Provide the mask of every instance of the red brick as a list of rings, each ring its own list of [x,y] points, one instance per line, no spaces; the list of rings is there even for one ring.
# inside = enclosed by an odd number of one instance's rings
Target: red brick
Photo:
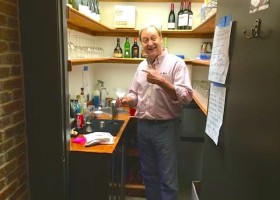
[[[22,86],[22,78],[14,78],[16,79],[4,80],[6,81],[0,80],[0,91],[3,90],[10,90],[18,88],[21,88]]]
[[[0,78],[5,78],[9,77],[10,73],[10,68],[6,67],[0,67]]]
[[[13,17],[9,17],[7,20],[7,26],[10,28],[18,28],[19,24],[18,20],[17,19]]]
[[[9,126],[10,126],[12,121],[11,119],[12,118],[8,116],[7,118],[7,116],[5,117],[0,118],[0,129],[4,129]]]
[[[18,13],[17,6],[13,4],[7,2],[3,2],[3,0],[0,5],[0,12],[1,12],[8,15],[17,17],[18,15]]]
[[[1,116],[7,115],[17,111],[23,108],[23,101],[19,101],[21,100],[18,101],[10,102],[6,104],[2,105],[0,105],[1,110],[0,115]]]
[[[19,31],[16,29],[0,28],[0,36],[3,40],[10,41],[18,41],[19,39]]]
[[[0,41],[0,53],[4,53],[8,51],[9,50],[8,43],[9,42],[4,41]]]
[[[0,14],[0,25],[2,26],[6,26],[8,22],[7,16],[6,16],[2,14]]]
[[[11,41],[13,42],[9,42],[8,47],[9,47],[9,51],[12,52],[19,52],[20,50],[20,46],[19,42],[15,41]]]
[[[6,55],[1,55],[0,58],[0,64],[13,64],[18,65],[16,64],[21,64],[21,59],[20,54],[4,54]]]
[[[23,97],[23,90],[20,88],[21,89],[13,90],[13,98],[12,96],[13,100],[22,99]]]
[[[11,68],[11,76],[15,76],[20,75],[22,71],[20,70],[22,69],[21,66],[14,66],[12,67]]]

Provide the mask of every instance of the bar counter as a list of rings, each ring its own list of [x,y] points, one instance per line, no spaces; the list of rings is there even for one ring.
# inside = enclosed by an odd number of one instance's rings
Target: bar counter
[[[128,112],[127,108],[123,108],[125,109],[125,112],[119,113],[117,119],[118,120],[124,120],[124,122],[121,128],[116,137],[114,137],[114,144],[110,145],[106,144],[89,146],[90,147],[85,147],[84,144],[80,144],[74,143],[71,141],[75,138],[71,138],[70,151],[90,152],[95,153],[109,153],[109,154],[113,153],[119,141],[122,136],[126,126],[130,119],[129,110]],[[103,113],[99,119],[111,119],[111,115],[105,114]],[[82,134],[81,134],[77,137],[82,137]]]

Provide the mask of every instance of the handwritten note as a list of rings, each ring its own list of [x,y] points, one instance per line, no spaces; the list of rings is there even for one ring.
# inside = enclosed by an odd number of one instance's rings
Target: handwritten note
[[[228,54],[230,39],[231,29],[232,25],[232,21],[231,21],[228,26],[222,27],[216,26],[213,43],[213,45],[210,64],[209,73],[208,79],[211,81],[216,82],[223,84],[225,84],[225,82],[228,70],[229,64],[229,58]]]
[[[208,135],[215,143],[217,146],[218,142],[219,132],[221,126],[223,122],[224,107],[225,103],[226,89],[227,88],[223,87],[216,86],[212,83],[211,82],[209,98],[208,110],[206,126],[206,130],[205,131]]]

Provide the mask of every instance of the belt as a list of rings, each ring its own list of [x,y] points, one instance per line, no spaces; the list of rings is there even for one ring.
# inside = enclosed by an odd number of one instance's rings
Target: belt
[[[177,119],[169,119],[165,120],[165,119],[160,120],[152,119],[142,119],[138,118],[139,121],[151,124],[161,124],[170,122],[175,121],[179,120]]]

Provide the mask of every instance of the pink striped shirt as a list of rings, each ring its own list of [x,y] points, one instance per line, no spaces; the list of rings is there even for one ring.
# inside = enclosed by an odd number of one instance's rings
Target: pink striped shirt
[[[192,99],[192,88],[191,83],[189,77],[189,73],[187,68],[183,60],[174,55],[164,52],[156,58],[155,63],[159,70],[161,75],[167,80],[174,85],[176,93],[178,100],[176,101],[171,98],[161,87],[155,84],[148,83],[146,79],[147,74],[141,70],[148,69],[148,65],[147,60],[142,61],[139,65],[136,72],[130,88],[128,95],[133,99],[133,103],[129,106],[136,107],[135,117],[138,118],[156,120],[162,120],[173,119],[178,118],[182,109],[183,105],[189,103]]]

